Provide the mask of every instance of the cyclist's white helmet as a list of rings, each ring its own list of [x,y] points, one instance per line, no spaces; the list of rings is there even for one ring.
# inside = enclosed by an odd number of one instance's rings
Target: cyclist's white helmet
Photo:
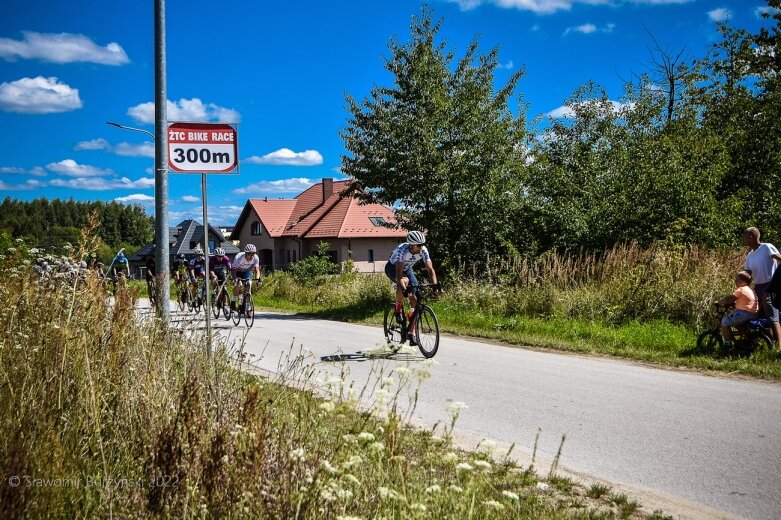
[[[256,253],[256,246],[253,244],[249,243],[245,245],[244,251],[246,252]]]
[[[196,255],[204,255],[204,250],[199,247],[192,252]]]
[[[217,256],[223,256],[225,255],[225,251],[223,248],[219,247],[214,250],[214,254]]]
[[[426,240],[424,234],[419,231],[410,231],[407,236],[407,242],[411,245],[421,245],[425,244]]]

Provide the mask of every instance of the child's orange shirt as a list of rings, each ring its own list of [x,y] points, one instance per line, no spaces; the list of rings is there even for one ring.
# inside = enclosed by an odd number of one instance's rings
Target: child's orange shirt
[[[735,306],[736,310],[743,310],[755,313],[759,311],[757,297],[753,289],[747,286],[743,286],[737,288],[733,294],[735,296],[736,300]]]

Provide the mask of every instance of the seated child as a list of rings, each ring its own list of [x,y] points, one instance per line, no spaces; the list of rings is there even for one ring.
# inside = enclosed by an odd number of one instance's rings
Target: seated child
[[[735,282],[736,289],[733,294],[724,297],[717,302],[720,305],[728,306],[734,304],[736,309],[722,318],[721,325],[722,334],[725,339],[724,346],[731,347],[733,339],[731,328],[733,326],[740,326],[751,320],[759,317],[758,311],[759,311],[758,301],[755,291],[749,286],[752,282],[752,274],[746,271],[741,271],[736,275]]]

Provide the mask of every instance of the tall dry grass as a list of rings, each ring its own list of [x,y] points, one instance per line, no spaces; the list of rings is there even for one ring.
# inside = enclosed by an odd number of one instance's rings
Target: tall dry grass
[[[398,367],[393,370],[379,369],[376,382],[359,390],[337,377],[325,382],[335,391],[327,399],[238,371],[238,347],[216,336],[212,357],[207,356],[204,336],[196,326],[170,327],[149,315],[140,320],[132,292],[120,286],[112,299],[97,278],[39,279],[28,265],[5,258],[0,265],[0,461],[0,518],[298,518],[305,519],[406,518],[608,518],[616,506],[607,499],[591,499],[564,480],[565,488],[538,486],[535,472],[492,457],[489,448],[469,453],[453,449],[448,437],[461,407],[452,407],[452,422],[441,438],[406,427],[394,410],[401,395],[415,395],[415,389],[401,391],[415,380],[425,378],[432,367]],[[282,377],[306,383],[312,375],[295,355]],[[361,394],[373,403],[374,414],[356,406]]]
[[[454,308],[473,309],[504,316],[515,315],[574,318],[617,324],[633,320],[645,321],[664,320],[697,328],[709,313],[712,301],[732,291],[734,275],[743,263],[744,253],[737,251],[713,251],[694,246],[687,248],[673,248],[660,244],[645,249],[633,244],[616,246],[602,253],[564,254],[548,254],[538,258],[489,259],[487,269],[480,273],[462,269],[463,274],[452,280],[442,302]]]

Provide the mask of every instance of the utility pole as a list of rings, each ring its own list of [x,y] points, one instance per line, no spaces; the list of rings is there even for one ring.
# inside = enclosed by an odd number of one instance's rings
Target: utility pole
[[[166,65],[165,26],[165,0],[154,0],[155,12],[155,252],[159,281],[158,315],[167,322],[170,315],[170,290],[169,281],[170,275],[168,209],[168,159]]]

